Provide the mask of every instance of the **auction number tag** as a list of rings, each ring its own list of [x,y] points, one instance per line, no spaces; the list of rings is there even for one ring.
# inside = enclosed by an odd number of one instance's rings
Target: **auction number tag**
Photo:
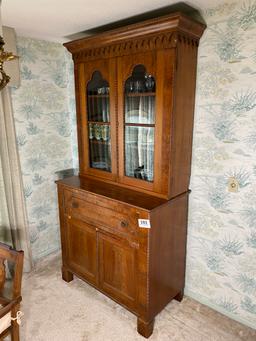
[[[151,228],[150,221],[149,219],[138,219],[138,223],[139,227],[144,228]]]

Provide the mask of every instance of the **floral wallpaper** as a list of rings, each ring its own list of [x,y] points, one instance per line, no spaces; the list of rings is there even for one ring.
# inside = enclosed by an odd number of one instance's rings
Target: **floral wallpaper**
[[[242,322],[255,328],[256,322],[256,131],[256,0],[230,2],[207,10],[202,13],[208,27],[200,43],[199,52],[192,169],[188,232],[186,284],[186,294]],[[70,57],[61,44],[47,42],[26,38],[18,38],[18,52],[20,56],[22,82],[20,87],[12,91],[17,134],[28,214],[33,255],[36,260],[54,251],[59,249],[59,229],[55,179],[55,171],[78,166],[77,158],[76,125],[72,62]],[[228,179],[233,176],[238,182],[239,186],[238,192],[228,192]]]
[[[256,1],[248,1],[231,2],[206,10],[202,14],[207,24],[207,28],[200,43],[199,51],[193,153],[189,218],[189,234],[187,252],[186,293],[219,310],[255,328],[256,324],[256,39]],[[232,176],[238,181],[239,187],[238,192],[228,192],[228,180]]]
[[[64,169],[73,167],[72,146],[72,141],[74,142],[73,122],[75,114],[74,107],[73,73],[71,59],[61,44],[25,38],[18,38],[18,53],[20,57],[21,79],[21,87],[12,90],[12,95],[18,146],[19,150],[26,202],[29,220],[30,238],[32,248],[33,258],[36,260],[50,253],[59,249],[59,226],[55,179],[55,172]]]

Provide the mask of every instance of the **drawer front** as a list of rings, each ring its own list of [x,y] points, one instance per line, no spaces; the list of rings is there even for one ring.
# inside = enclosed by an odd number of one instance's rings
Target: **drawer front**
[[[109,229],[112,232],[117,232],[136,237],[140,234],[141,230],[138,226],[138,218],[147,218],[147,212],[129,206],[122,203],[113,202],[113,200],[108,200],[107,198],[103,198],[103,205],[101,205],[101,197],[84,193],[69,191],[65,190],[65,213],[73,217],[77,218],[101,227]]]

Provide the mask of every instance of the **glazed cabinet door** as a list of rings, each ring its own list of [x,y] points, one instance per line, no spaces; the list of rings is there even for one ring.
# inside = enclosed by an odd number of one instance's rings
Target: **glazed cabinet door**
[[[66,224],[67,262],[70,269],[80,276],[92,283],[95,284],[97,283],[97,238],[96,231],[95,227],[79,220],[69,217]]]
[[[161,196],[166,196],[168,192],[168,178],[169,166],[168,162],[170,151],[170,139],[172,98],[174,55],[173,50],[158,50],[145,53],[132,55],[118,58],[118,96],[119,100],[118,104],[119,144],[119,181],[123,184],[130,186],[157,193]]]
[[[135,246],[132,246],[124,239],[100,232],[98,236],[99,246],[99,278],[100,288],[114,299],[119,301],[131,309],[135,309],[137,293],[137,280],[136,257],[137,250]]]
[[[76,85],[80,89],[75,92],[80,94],[77,99],[78,135],[80,170],[80,175],[89,175],[115,181],[117,173],[116,142],[116,120],[115,109],[116,91],[115,87],[116,67],[116,63],[114,59],[104,59],[76,65]]]

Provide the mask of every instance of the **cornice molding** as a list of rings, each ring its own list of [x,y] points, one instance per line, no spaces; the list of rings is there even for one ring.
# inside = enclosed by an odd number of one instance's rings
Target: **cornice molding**
[[[206,26],[180,13],[176,13],[165,16],[137,23],[90,37],[63,44],[72,53],[74,61],[78,62],[83,61],[92,60],[98,58],[106,58],[120,56],[132,53],[148,51],[149,50],[161,48],[169,48],[176,47],[177,43],[182,41],[197,46],[200,38]]]
[[[128,55],[141,52],[146,52],[152,50],[167,48],[175,48],[178,43],[184,43],[192,46],[197,48],[199,39],[194,39],[189,36],[175,31],[175,32],[165,34],[161,34],[128,41],[111,45],[99,47],[88,48],[72,54],[75,62],[82,62],[96,59],[109,58],[121,56]]]

